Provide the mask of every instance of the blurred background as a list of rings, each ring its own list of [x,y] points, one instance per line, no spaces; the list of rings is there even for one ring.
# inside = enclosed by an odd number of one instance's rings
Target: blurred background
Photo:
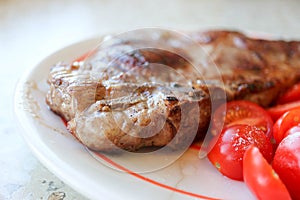
[[[233,0],[193,0],[147,1],[131,0],[127,1],[91,0],[54,0],[50,1],[34,0],[0,0],[0,66],[1,70],[0,85],[1,96],[0,113],[0,199],[63,199],[67,200],[71,199],[80,200],[85,198],[78,194],[53,175],[34,158],[24,141],[19,130],[15,126],[13,114],[13,103],[14,89],[18,80],[24,72],[35,65],[46,56],[61,48],[78,41],[101,34],[131,30],[135,28],[150,27],[161,27],[182,30],[214,29],[218,28],[265,33],[288,39],[300,39],[300,2],[296,0],[275,1],[271,0],[251,0],[247,1]]]

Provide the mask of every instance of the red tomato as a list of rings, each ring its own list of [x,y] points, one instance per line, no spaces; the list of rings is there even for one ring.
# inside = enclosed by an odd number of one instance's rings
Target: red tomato
[[[284,138],[288,136],[289,135],[291,135],[295,133],[300,133],[300,125],[296,126],[291,127],[286,133],[285,132]]]
[[[300,133],[296,133],[286,137],[279,145],[276,151],[273,162],[273,167],[275,171],[276,171],[280,178],[286,186],[290,193],[293,199],[300,199],[300,192],[299,188],[300,180]]]
[[[257,197],[259,199],[279,199],[286,200],[291,199],[290,195],[287,189],[269,163],[265,160],[263,156],[260,152],[258,148],[253,145],[251,145],[245,152],[243,159],[243,172],[244,182]]]
[[[252,126],[242,124],[238,125],[229,126],[224,129],[220,135],[216,140],[215,144],[210,145],[214,145],[211,150],[208,154],[208,158],[213,165],[224,175],[230,178],[237,180],[243,180],[243,170],[242,166],[243,162],[243,158],[245,150],[252,144],[256,145],[260,150],[266,159],[270,162],[272,159],[273,152],[272,149],[272,145],[269,139],[262,130]]]
[[[293,109],[300,108],[300,101],[297,101],[293,102],[281,105],[278,105],[274,107],[269,108],[267,111],[272,118],[274,122],[277,120],[286,112]]]
[[[273,122],[271,118],[267,112],[261,107],[254,103],[248,101],[240,100],[238,101],[232,101],[222,105],[217,109],[213,116],[213,130],[216,131],[216,134],[220,133],[224,126],[230,126],[236,124],[241,124],[254,125],[265,132],[266,135],[270,138],[272,138],[272,132]]]
[[[286,133],[291,127],[296,126],[300,124],[300,109],[294,109],[292,110],[291,110],[282,115],[275,123],[273,127],[273,135],[278,145],[280,142],[284,137]]]
[[[279,104],[283,104],[291,102],[300,100],[300,83],[294,85],[289,89],[279,98],[278,103]]]

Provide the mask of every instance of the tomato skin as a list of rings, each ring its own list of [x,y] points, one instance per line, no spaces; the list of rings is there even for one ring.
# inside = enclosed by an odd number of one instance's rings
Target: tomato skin
[[[269,139],[262,130],[259,129],[254,126],[245,125],[241,124],[242,125],[236,125],[230,126],[225,128],[217,139],[214,145],[211,150],[208,154],[208,158],[213,165],[224,175],[232,179],[239,180],[243,180],[243,157],[246,150],[251,144],[255,144],[260,150],[266,159],[271,162],[273,154],[272,145]]]
[[[296,133],[300,133],[300,125],[296,125],[298,126],[294,126],[292,127],[285,133],[284,138],[288,136],[289,135],[295,134]]]
[[[217,134],[221,132],[224,127],[233,125],[237,124],[241,124],[254,125],[259,128],[262,129],[269,138],[272,139],[272,135],[273,121],[269,114],[263,108],[256,104],[252,102],[244,100],[236,100],[238,101],[233,101],[226,103],[222,105],[214,112],[213,119],[213,129]]]
[[[279,199],[286,200],[291,199],[290,195],[287,189],[279,177],[275,172],[271,166],[264,158],[260,152],[258,148],[253,145],[251,145],[245,152],[243,160],[243,175],[245,184],[249,187],[252,192],[260,199]]]
[[[300,100],[300,83],[298,83],[294,85],[290,88],[279,98],[278,103],[279,104],[283,104],[296,101]]]
[[[274,123],[273,130],[273,134],[277,144],[279,144],[286,134],[287,131],[294,126],[296,126],[300,124],[300,109],[294,109],[285,113]]]
[[[290,135],[283,139],[281,143],[279,145],[275,153],[274,159],[272,164],[275,171],[276,171],[280,178],[286,186],[290,193],[293,199],[300,199],[300,192],[299,188],[300,180],[300,133],[295,133],[291,135]]]
[[[275,106],[268,109],[267,110],[267,111],[273,120],[274,122],[278,120],[283,114],[290,110],[299,108],[300,110],[300,101],[294,101],[296,102],[291,102],[286,104],[280,105]]]

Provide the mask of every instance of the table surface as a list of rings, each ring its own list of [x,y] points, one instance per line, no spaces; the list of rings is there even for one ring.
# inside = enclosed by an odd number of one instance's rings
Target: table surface
[[[5,199],[19,200],[19,199],[84,200],[85,198],[70,188],[49,171],[34,157],[25,143],[20,132],[16,127],[13,112],[13,103],[14,89],[18,80],[23,73],[51,53],[65,46],[89,37],[106,33],[123,31],[146,27],[164,27],[179,30],[192,30],[218,28],[241,30],[249,30],[257,32],[264,32],[287,38],[300,39],[300,2],[291,0],[277,1],[253,0],[249,1],[227,0],[185,0],[157,1],[122,1],[92,0],[88,1],[80,0],[68,0],[62,1],[58,0],[46,1],[30,0],[26,1],[18,0],[0,0],[0,51],[1,65],[0,90],[2,94],[0,110],[0,200]]]

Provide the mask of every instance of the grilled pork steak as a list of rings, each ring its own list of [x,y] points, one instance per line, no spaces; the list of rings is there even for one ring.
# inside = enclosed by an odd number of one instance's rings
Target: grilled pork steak
[[[52,67],[48,80],[50,88],[46,98],[46,102],[52,110],[67,120],[69,130],[78,140],[91,149],[99,151],[112,151],[117,148],[134,151],[142,147],[163,146],[170,143],[178,135],[172,146],[180,145],[184,141],[196,136],[203,138],[210,122],[212,97],[216,101],[219,94],[226,93],[227,100],[244,99],[252,101],[264,106],[268,106],[289,87],[300,79],[300,42],[270,41],[250,38],[240,33],[225,31],[211,31],[189,34],[193,39],[202,46],[207,53],[205,57],[199,55],[199,61],[195,61],[208,69],[216,64],[221,74],[222,80],[209,71],[202,71],[203,78],[187,60],[190,48],[180,49],[180,54],[186,57],[163,50],[155,49],[136,49],[136,41],[119,41],[98,49],[94,56],[83,65],[58,64]],[[178,47],[174,47],[174,51],[178,52]]]

